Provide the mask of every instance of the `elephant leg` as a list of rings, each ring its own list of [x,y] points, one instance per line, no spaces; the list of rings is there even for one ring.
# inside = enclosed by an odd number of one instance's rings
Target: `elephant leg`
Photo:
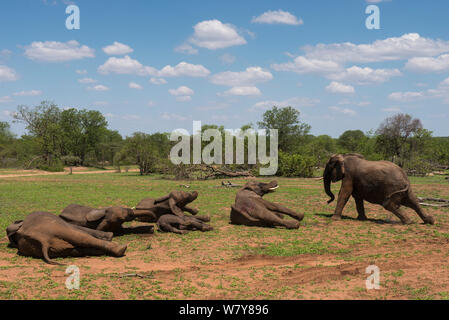
[[[104,240],[111,241],[113,237],[113,233],[111,232],[104,232],[99,230],[89,229],[91,228],[82,227],[77,225],[73,225],[75,228],[85,232],[89,234],[98,239]]]
[[[412,224],[412,220],[400,209],[400,203],[398,203],[397,199],[392,199],[383,207],[387,210],[391,212],[397,216],[401,221],[404,224]]]
[[[61,228],[55,236],[60,238],[70,243],[75,247],[81,247],[88,248],[90,247],[100,249],[104,252],[111,255],[119,257],[123,256],[126,250],[127,246],[118,244],[110,241],[98,239],[86,232],[79,229],[73,228]]]
[[[174,227],[171,223],[162,221],[159,220],[157,223],[159,231],[164,232],[170,232],[180,234],[185,234],[189,232],[186,230],[181,230],[185,227],[183,224],[179,224],[179,228]]]
[[[407,197],[402,200],[402,204],[405,206],[410,208],[414,210],[426,224],[431,224],[431,225],[435,224],[435,220],[433,216],[425,213],[424,212],[421,208],[418,200],[414,193],[411,191],[409,191]]]
[[[265,208],[261,209],[263,208],[256,207],[256,210],[260,211],[258,212],[257,213],[257,217],[261,220],[269,224],[276,226],[283,226],[288,229],[298,229],[299,227],[299,222],[296,220],[284,220],[280,218],[273,212]]]
[[[210,220],[210,216],[206,216],[202,215],[200,216],[195,216],[195,219],[199,220],[203,222],[209,222]]]
[[[299,221],[300,221],[304,218],[304,214],[300,213],[297,213],[292,210],[285,207],[279,204],[270,202],[266,200],[262,199],[258,199],[256,200],[262,202],[265,207],[269,210],[271,211],[275,211],[279,213],[288,215],[293,218]]]
[[[182,209],[185,211],[189,212],[190,214],[195,215],[199,212],[198,209],[187,207],[189,206],[184,206]]]
[[[209,231],[213,230],[213,228],[207,224],[206,224],[199,220],[194,218],[190,218],[190,223],[191,221],[190,227],[192,227],[198,230],[203,231]]]
[[[367,220],[367,218],[365,214],[365,210],[364,205],[363,198],[362,198],[358,196],[354,196],[355,202],[356,202],[356,206],[358,214],[358,215],[357,219],[362,221]]]
[[[342,183],[341,189],[340,189],[337,202],[337,206],[336,207],[332,218],[336,220],[341,218],[343,209],[347,203],[352,193],[353,189],[352,185],[352,181],[346,180],[345,182],[345,179]]]

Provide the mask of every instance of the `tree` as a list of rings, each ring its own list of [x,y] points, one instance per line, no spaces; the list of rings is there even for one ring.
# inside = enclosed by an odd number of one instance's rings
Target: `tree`
[[[377,149],[381,151],[386,157],[391,157],[393,161],[396,160],[400,166],[403,166],[408,157],[410,157],[410,153],[413,151],[412,138],[416,136],[423,128],[421,121],[417,118],[413,119],[409,114],[398,114],[385,119],[378,128],[376,132],[377,135],[376,144]]]
[[[309,132],[311,128],[308,124],[299,122],[300,112],[290,106],[281,108],[275,106],[270,110],[266,111],[263,115],[263,120],[258,123],[259,128],[266,129],[278,129],[278,145],[280,150],[286,152],[292,152],[297,148],[299,144]]]
[[[167,134],[156,133],[152,135],[138,132],[126,139],[124,148],[121,152],[121,158],[123,158],[127,155],[131,157],[139,166],[141,176],[142,175],[146,175],[155,171],[157,164],[161,163],[165,160],[168,161],[168,158],[170,142]]]
[[[47,164],[49,164],[56,157],[60,156],[60,148],[63,135],[60,126],[60,121],[61,113],[58,107],[54,104],[44,100],[40,105],[34,108],[30,108],[22,105],[18,106],[18,111],[14,116],[15,121],[21,122],[25,123],[27,129],[36,139],[41,151],[41,154]]]
[[[349,152],[347,153],[356,152],[360,152],[361,149],[367,138],[365,134],[360,130],[346,130],[338,139],[338,143],[344,150],[344,152]]]

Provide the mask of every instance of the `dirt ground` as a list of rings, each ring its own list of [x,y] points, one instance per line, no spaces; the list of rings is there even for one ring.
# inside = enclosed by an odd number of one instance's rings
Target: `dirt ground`
[[[208,233],[191,233],[185,236],[159,233],[134,235],[117,241],[129,244],[125,258],[98,257],[72,258],[60,262],[80,267],[81,285],[79,291],[65,289],[66,266],[50,266],[37,259],[19,257],[14,249],[0,250],[0,293],[2,298],[17,299],[27,298],[87,299],[449,299],[449,209],[426,209],[439,221],[435,226],[423,225],[414,212],[406,210],[416,223],[405,226],[379,206],[367,204],[366,209],[369,221],[356,221],[355,205],[352,200],[344,210],[345,219],[334,221],[330,217],[335,204],[327,206],[320,182],[312,179],[284,179],[279,184],[287,190],[278,192],[270,200],[290,205],[297,209],[306,208],[306,215],[299,230],[263,229],[228,225],[229,206],[217,204],[216,223],[212,220],[215,231]],[[419,195],[449,197],[449,184],[420,183],[412,185]],[[367,290],[365,283],[368,275],[365,268],[374,264],[380,269],[380,290]],[[237,190],[219,190],[231,199]],[[6,249],[7,239],[1,238],[0,247]],[[293,192],[298,188],[305,191],[299,197]],[[318,199],[309,195],[321,193]],[[235,183],[245,182],[236,178]],[[131,223],[130,228],[140,224]]]

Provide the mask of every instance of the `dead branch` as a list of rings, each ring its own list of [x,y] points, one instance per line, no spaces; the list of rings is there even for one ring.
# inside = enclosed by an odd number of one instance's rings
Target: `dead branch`
[[[442,202],[449,203],[449,200],[445,199],[437,198],[431,198],[427,197],[427,198],[418,197],[419,202],[430,201],[438,202]]]

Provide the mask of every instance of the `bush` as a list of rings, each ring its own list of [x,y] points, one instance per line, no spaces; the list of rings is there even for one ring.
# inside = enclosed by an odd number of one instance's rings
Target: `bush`
[[[50,172],[63,172],[64,170],[64,166],[62,161],[58,159],[54,160],[51,160],[49,164],[45,163],[42,163],[37,166],[38,169]]]
[[[277,174],[278,176],[293,177],[312,177],[313,175],[315,162],[316,162],[314,158],[309,156],[304,156],[300,154],[289,154],[281,152],[279,154],[279,166]]]

